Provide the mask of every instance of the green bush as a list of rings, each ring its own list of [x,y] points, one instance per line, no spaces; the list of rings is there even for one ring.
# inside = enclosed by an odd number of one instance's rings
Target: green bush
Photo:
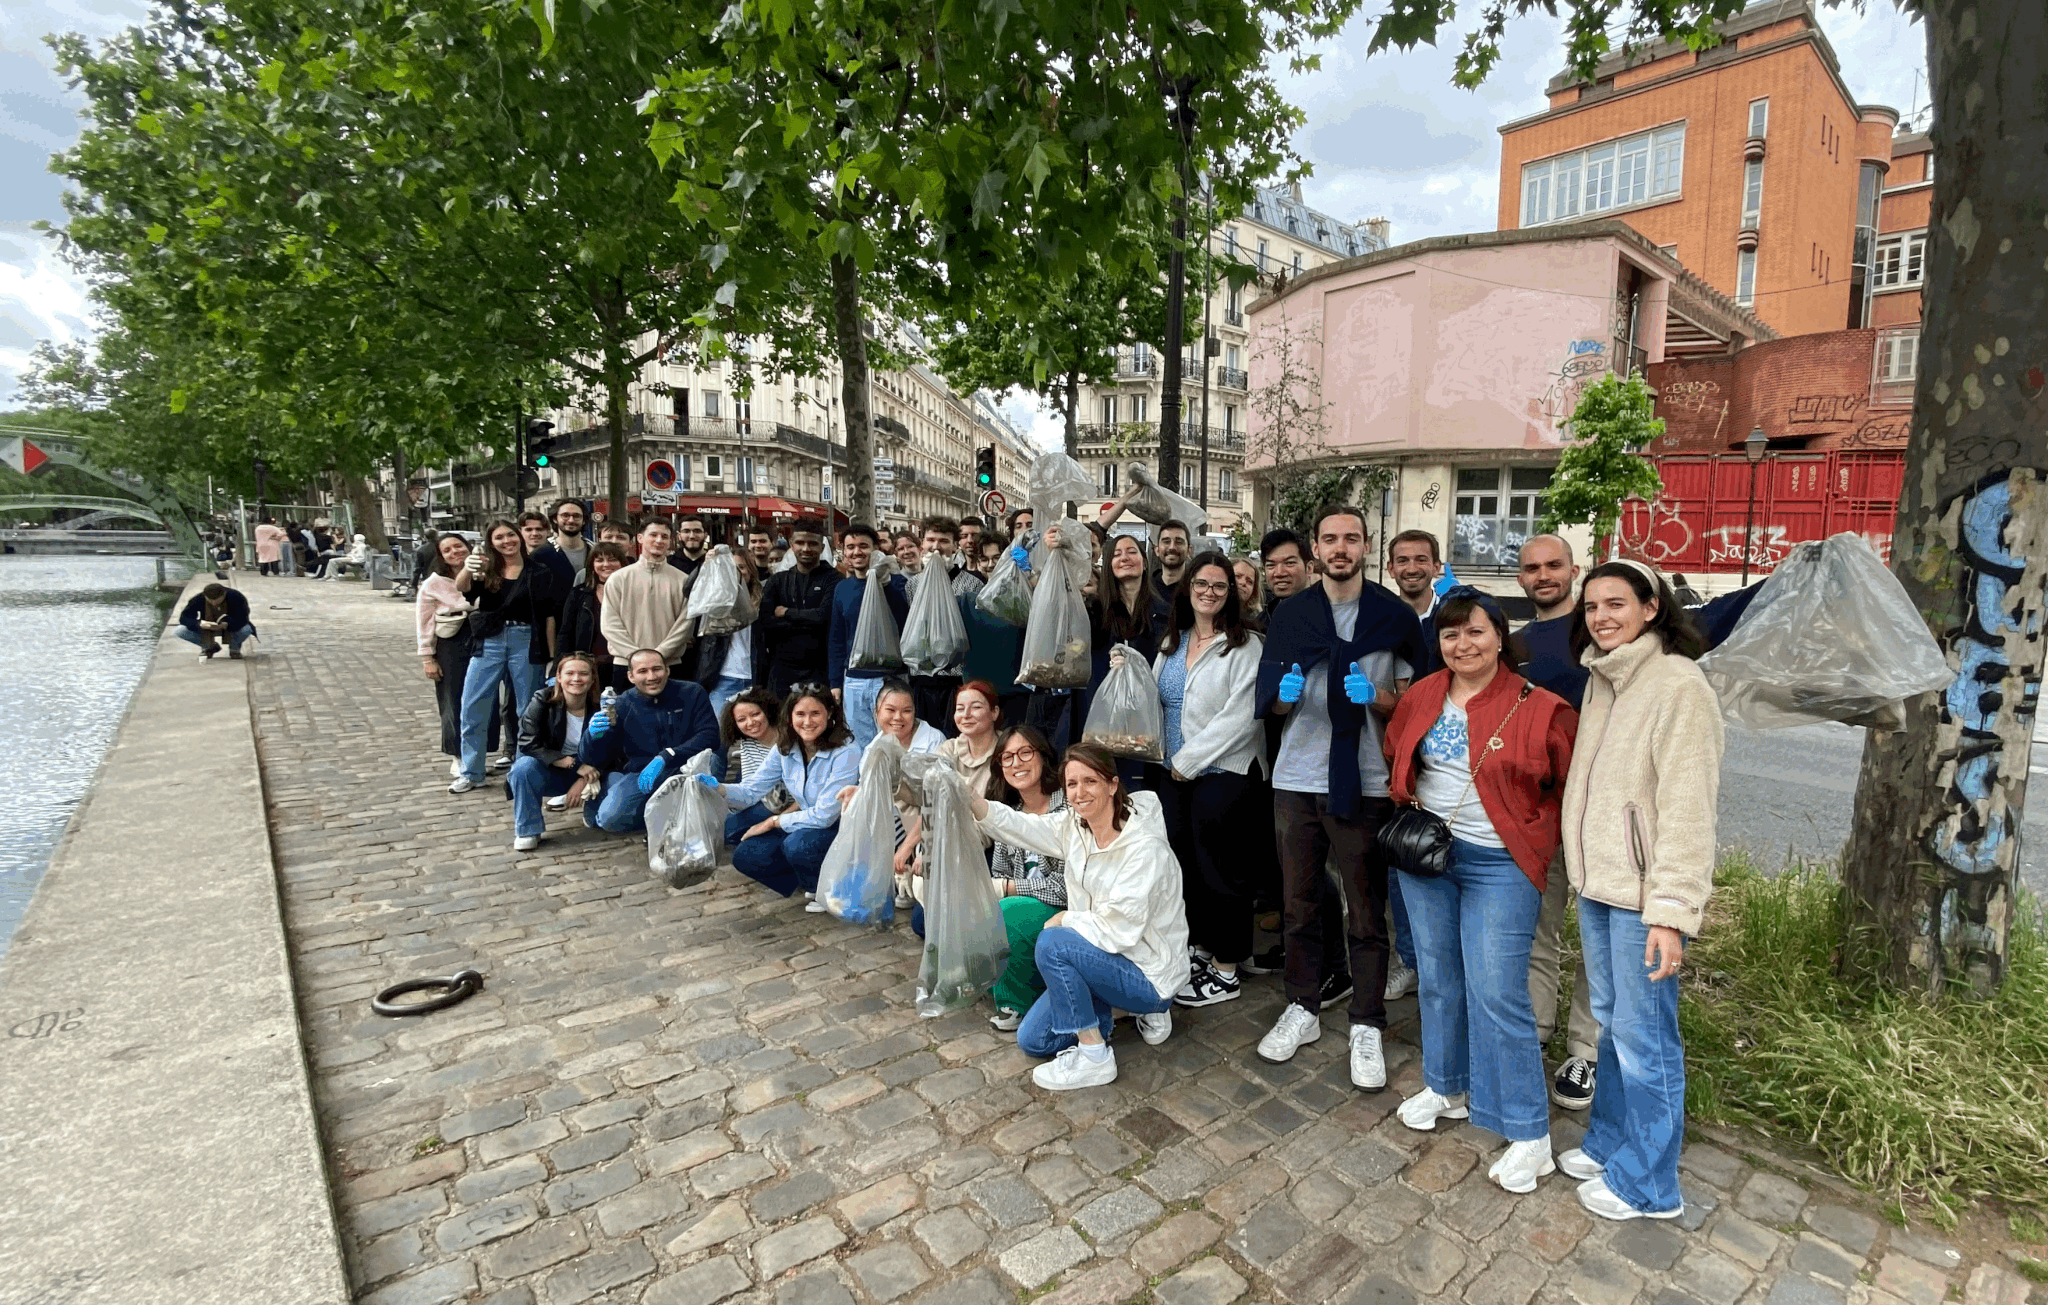
[[[1965,1203],[1992,1197],[2024,1208],[2048,1205],[2048,937],[2033,903],[2020,903],[2010,937],[2007,978],[1998,997],[1984,1003],[1857,989],[1835,975],[1834,958],[1842,937],[1841,884],[1832,867],[1797,863],[1769,878],[1738,857],[1722,864],[1707,924],[1688,956],[1679,1017],[1687,1048],[1688,1110],[1703,1121],[1752,1124],[1795,1135],[1818,1150],[1846,1178],[1897,1201],[1922,1200],[1945,1225]]]

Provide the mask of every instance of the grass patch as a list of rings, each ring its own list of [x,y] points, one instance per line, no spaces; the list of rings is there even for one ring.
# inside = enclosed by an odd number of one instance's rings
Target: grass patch
[[[1844,1177],[1894,1200],[1925,1201],[1939,1222],[1950,1226],[1962,1205],[1991,1197],[2026,1210],[2048,1204],[2048,932],[2032,903],[2022,903],[2010,934],[2007,977],[1999,996],[1984,1003],[1858,989],[1835,976],[1834,957],[1843,935],[1839,880],[1831,867],[1795,863],[1775,877],[1765,877],[1743,858],[1723,861],[1707,925],[1687,957],[1680,1018],[1687,1049],[1689,1111],[1708,1121],[1755,1124],[1793,1134],[1820,1151]]]
[[[2020,1275],[2036,1284],[2048,1284],[2048,1263],[2024,1257],[2015,1257],[2015,1268]]]

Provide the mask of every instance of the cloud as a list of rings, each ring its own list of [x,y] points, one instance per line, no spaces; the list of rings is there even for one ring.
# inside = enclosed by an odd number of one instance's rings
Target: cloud
[[[94,334],[93,309],[84,280],[59,260],[52,242],[37,233],[14,229],[0,229],[0,402],[10,402],[36,342],[46,339],[61,342],[88,339]]]
[[[1480,138],[1462,131],[1433,132],[1430,117],[1417,110],[1378,102],[1359,108],[1342,119],[1309,130],[1307,143],[1317,159],[1337,168],[1355,168],[1376,172],[1400,174],[1436,170],[1468,159],[1483,148]]]

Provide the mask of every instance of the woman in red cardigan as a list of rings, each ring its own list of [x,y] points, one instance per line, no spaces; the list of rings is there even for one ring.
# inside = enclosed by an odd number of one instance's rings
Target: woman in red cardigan
[[[1425,1088],[1401,1104],[1397,1114],[1410,1129],[1431,1130],[1439,1118],[1466,1118],[1508,1139],[1510,1145],[1489,1171],[1489,1178],[1510,1192],[1533,1192],[1539,1178],[1554,1171],[1544,1070],[1528,990],[1529,954],[1551,857],[1560,843],[1560,805],[1578,719],[1560,697],[1530,684],[1514,670],[1505,616],[1491,597],[1463,585],[1445,594],[1431,621],[1445,668],[1418,681],[1402,696],[1386,731],[1392,801],[1422,807],[1447,821],[1453,838],[1449,873],[1436,879],[1400,872],[1418,957]]]

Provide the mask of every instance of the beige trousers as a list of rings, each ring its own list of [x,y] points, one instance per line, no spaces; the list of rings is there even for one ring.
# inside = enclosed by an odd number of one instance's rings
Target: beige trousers
[[[1561,849],[1552,859],[1530,954],[1529,989],[1539,1042],[1547,1044],[1556,1029],[1559,1000],[1561,926],[1572,899]],[[1589,989],[1582,955],[1575,975],[1573,997],[1568,1016],[1566,1055],[1596,1062],[1600,1028],[1591,1014]]]

